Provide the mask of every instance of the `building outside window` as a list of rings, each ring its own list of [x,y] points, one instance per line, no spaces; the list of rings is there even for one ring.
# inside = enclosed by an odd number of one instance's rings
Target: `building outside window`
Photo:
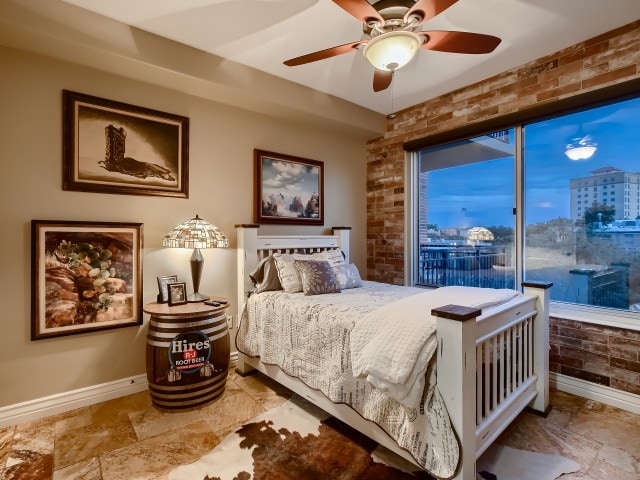
[[[412,283],[424,286],[462,285],[517,289],[523,280],[554,281],[551,297],[554,304],[614,310],[635,316],[640,310],[640,201],[640,141],[635,133],[640,112],[640,99],[630,99],[549,119],[421,150],[411,155],[415,205]],[[574,161],[565,150],[586,145],[592,148],[591,155]]]

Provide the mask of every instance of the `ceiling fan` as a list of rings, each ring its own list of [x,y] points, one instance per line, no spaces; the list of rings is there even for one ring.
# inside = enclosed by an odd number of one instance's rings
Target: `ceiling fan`
[[[490,35],[457,31],[420,31],[419,27],[459,1],[457,0],[380,0],[372,5],[366,0],[333,0],[338,6],[363,23],[363,31],[369,38],[322,50],[287,60],[283,63],[288,66],[295,66],[305,64],[351,52],[363,46],[363,54],[374,67],[373,88],[375,92],[384,90],[390,86],[394,72],[411,61],[419,48],[443,52],[473,54],[484,54],[492,52],[501,42],[500,38]]]

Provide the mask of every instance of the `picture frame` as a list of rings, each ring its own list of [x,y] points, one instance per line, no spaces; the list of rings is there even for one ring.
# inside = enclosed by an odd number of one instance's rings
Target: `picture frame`
[[[189,119],[186,117],[63,89],[63,190],[114,194],[149,195],[188,198],[188,187]]]
[[[157,303],[168,303],[168,292],[167,285],[170,283],[174,283],[178,282],[177,275],[169,275],[165,276],[157,276],[158,288],[159,291]]]
[[[31,340],[37,340],[123,327],[142,325],[142,261],[143,223],[66,221],[54,220],[31,220]]]
[[[169,306],[173,306],[185,304],[189,301],[187,300],[186,287],[186,282],[176,282],[174,283],[170,283],[167,285],[168,291],[168,302]]]
[[[261,224],[316,225],[324,225],[324,162],[290,155],[254,149],[255,174],[255,222]]]

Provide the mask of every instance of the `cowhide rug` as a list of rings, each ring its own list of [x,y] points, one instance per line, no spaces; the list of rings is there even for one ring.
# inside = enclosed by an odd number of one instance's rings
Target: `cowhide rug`
[[[400,480],[433,479],[426,472],[416,472],[416,467],[301,398],[295,396],[282,405],[252,419],[228,436],[209,453],[194,463],[181,466],[170,472],[167,480]],[[501,453],[502,449],[494,451],[486,465],[499,473],[502,461],[514,462],[513,452]],[[508,480],[512,478],[527,480],[528,476],[522,474],[528,470],[527,465],[523,465],[518,477],[497,476],[485,471],[477,478],[484,480]],[[552,480],[557,477],[537,473],[534,480]],[[526,453],[545,457],[541,463],[549,463],[549,455]],[[572,470],[565,470],[557,474],[575,471],[580,467],[573,463],[576,468]]]

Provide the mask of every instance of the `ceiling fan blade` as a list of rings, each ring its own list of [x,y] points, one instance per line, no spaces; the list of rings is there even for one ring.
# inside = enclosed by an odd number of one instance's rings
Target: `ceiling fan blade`
[[[357,46],[366,43],[366,41],[358,41],[318,51],[288,60],[282,63],[288,66],[295,66],[309,63],[347,53],[351,52],[356,50]]]
[[[385,71],[377,69],[376,68],[374,72],[373,83],[373,88],[374,92],[378,92],[387,89],[391,84],[393,77],[393,72],[389,71]]]
[[[368,23],[371,21],[376,21],[383,25],[384,25],[385,21],[375,8],[365,0],[332,0],[341,8],[363,23]]]
[[[476,54],[484,54],[492,52],[501,42],[500,38],[490,35],[467,32],[451,31],[426,31],[417,33],[426,37],[426,40],[421,47],[422,49],[453,53]]]
[[[416,14],[422,17],[421,24],[436,16],[457,2],[459,0],[418,0],[409,10],[405,15],[404,19],[406,23],[411,15]]]

